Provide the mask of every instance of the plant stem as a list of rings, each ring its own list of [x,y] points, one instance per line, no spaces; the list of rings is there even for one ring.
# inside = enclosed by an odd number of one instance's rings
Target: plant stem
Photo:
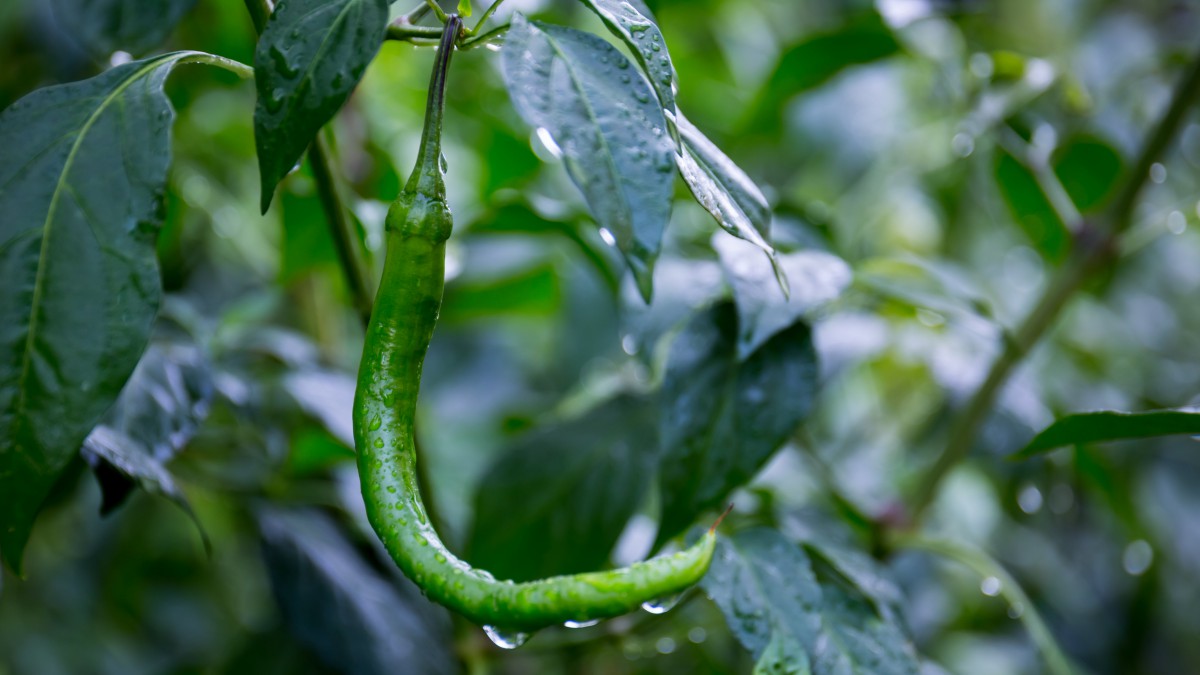
[[[315,183],[350,295],[355,309],[364,327],[369,321],[373,302],[369,276],[358,245],[359,238],[354,223],[347,216],[347,209],[342,201],[330,164],[330,152],[324,139],[318,134],[308,152],[309,160]]]
[[[399,17],[392,23],[400,25],[410,25],[415,24],[423,18],[429,12],[430,8],[428,4],[423,3]]]
[[[506,23],[490,30],[485,33],[472,37],[463,41],[459,48],[462,50],[468,50],[487,43],[505,33],[509,30],[510,24]]]
[[[1118,196],[1099,220],[1100,227],[1082,229],[1077,235],[1071,257],[1048,286],[1030,314],[1010,337],[982,383],[951,427],[945,448],[923,481],[911,510],[910,523],[916,524],[934,499],[946,475],[970,453],[980,428],[990,413],[993,403],[1017,365],[1055,322],[1061,309],[1089,279],[1115,257],[1115,237],[1130,228],[1134,207],[1153,165],[1179,130],[1186,112],[1200,91],[1200,56],[1196,56],[1175,91],[1170,104],[1143,147]]]
[[[436,0],[426,0],[426,4],[443,24],[448,20],[448,16]]]
[[[257,35],[261,35],[273,11],[272,0],[245,0],[245,5],[249,14]]]
[[[441,36],[443,31],[440,27],[430,26],[416,26],[408,24],[402,24],[392,23],[388,25],[386,33],[386,39],[390,40],[405,41],[415,38],[436,40]]]
[[[942,556],[960,563],[985,578],[992,577],[1000,581],[999,593],[1011,606],[1020,608],[1020,618],[1046,661],[1047,670],[1055,675],[1071,675],[1075,672],[1068,659],[1026,593],[1004,567],[985,552],[974,547],[950,540],[928,538],[910,535],[900,535],[890,542],[896,547],[922,550]]]
[[[481,16],[473,29],[469,29],[465,32],[469,35],[473,35],[486,23],[499,7],[503,4],[504,0],[495,0]]]

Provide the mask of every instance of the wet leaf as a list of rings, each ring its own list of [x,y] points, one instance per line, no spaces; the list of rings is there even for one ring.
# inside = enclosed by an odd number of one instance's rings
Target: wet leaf
[[[288,511],[269,509],[258,514],[267,571],[279,608],[292,633],[331,667],[343,672],[367,675],[390,675],[400,672],[441,674],[457,672],[448,647],[451,638],[425,619],[411,603],[424,600],[407,598],[366,563],[327,517],[315,511]]]
[[[281,0],[276,6],[259,40],[255,55],[255,78],[258,93],[254,117],[255,133],[262,186],[262,211],[267,211],[277,185],[298,162],[319,131],[345,103],[383,43],[388,17],[388,0]]]
[[[120,505],[130,488],[136,485],[149,492],[166,496],[192,515],[190,508],[165,466],[193,437],[207,414],[213,398],[214,388],[210,366],[198,347],[192,344],[163,341],[152,343],[138,364],[114,406],[83,443],[83,454],[101,482],[103,500],[100,512],[108,513]]]
[[[637,511],[649,485],[657,435],[653,405],[645,399],[623,394],[575,418],[539,428],[518,441],[498,458],[483,479],[476,497],[476,518],[471,537],[471,561],[502,578],[521,580],[600,569],[608,563],[610,553],[630,517]]]
[[[196,4],[196,0],[156,0],[150,3],[143,0],[52,0],[56,19],[70,35],[96,56],[107,57],[118,50],[141,56],[162,43],[182,18]]]
[[[774,248],[769,244],[771,212],[766,199],[757,186],[743,171],[680,113],[675,117],[683,145],[682,151],[675,157],[679,170],[696,199],[717,221],[721,227],[734,236],[752,243],[770,256],[774,256]]]
[[[662,387],[663,412],[661,423],[660,491],[663,504],[659,544],[681,532],[704,510],[721,505],[731,491],[749,481],[807,416],[815,401],[818,372],[810,327],[798,321],[773,336],[745,359],[738,359],[737,339],[739,333],[737,311],[731,302],[722,302],[695,315],[671,346]]]
[[[1108,411],[1084,413],[1069,415],[1058,420],[1041,432],[1028,444],[1014,455],[1014,459],[1025,459],[1063,446],[1174,435],[1200,435],[1200,412],[1193,410],[1159,410],[1135,413]]]
[[[0,297],[0,495],[0,548],[7,563],[17,570],[32,523],[52,484],[119,393],[146,346],[161,293],[154,239],[163,217],[163,195],[170,158],[170,133],[174,112],[162,89],[166,76],[177,63],[202,62],[237,69],[237,64],[199,52],[179,52],[121,65],[91,79],[34,91],[0,114],[0,144],[7,160],[0,164],[0,287],[6,290]]]
[[[517,13],[507,35],[503,62],[504,78],[513,103],[526,122],[547,132],[561,153],[568,173],[582,192],[599,226],[609,232],[626,258],[645,300],[651,297],[653,267],[660,248],[662,236],[670,216],[673,181],[674,151],[663,113],[649,85],[613,45],[596,36],[568,28],[529,21]]]
[[[663,108],[673,113],[676,109],[674,92],[675,72],[662,33],[654,21],[632,4],[623,0],[583,0],[586,5],[599,16],[612,33],[624,42],[635,57],[656,93]]]
[[[839,257],[823,251],[801,251],[778,256],[779,267],[789,280],[790,294],[786,299],[762,250],[743,241],[718,235],[711,242],[720,257],[723,270],[733,289],[738,313],[738,358],[745,358],[774,335],[825,304],[835,300],[850,283],[852,276],[849,266]]]
[[[912,645],[897,624],[880,616],[856,584],[820,558],[813,558],[774,529],[757,528],[720,538],[712,567],[701,584],[721,610],[736,638],[758,659],[756,673],[813,673],[817,675],[864,673],[887,675],[916,675],[918,667]]]

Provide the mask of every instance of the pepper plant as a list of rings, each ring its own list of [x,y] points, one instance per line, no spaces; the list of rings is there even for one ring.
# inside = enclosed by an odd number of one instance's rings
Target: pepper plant
[[[1186,531],[1189,436],[1200,435],[1194,357],[1200,317],[1182,301],[1197,285],[1195,112],[1200,63],[1151,8],[1126,9],[1151,40],[1137,68],[1124,61],[1146,37],[1115,26],[1118,10],[1062,11],[1086,39],[1020,33],[1001,8],[983,4],[579,0],[400,5],[384,0],[53,0],[0,11],[13,47],[47,83],[6,72],[0,86],[0,456],[0,673],[169,670],[383,673],[480,671],[848,673],[978,672],[1001,644],[998,671],[1127,672],[1200,661],[1183,620],[1153,636],[1135,630],[1138,620],[1175,621],[1182,610],[1168,590],[1195,587],[1187,547],[1168,533]],[[1117,609],[1091,633],[1079,627],[1099,604]]]

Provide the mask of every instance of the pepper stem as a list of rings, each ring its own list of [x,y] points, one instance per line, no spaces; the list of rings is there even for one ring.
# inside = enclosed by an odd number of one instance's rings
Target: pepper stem
[[[444,112],[444,92],[447,73],[457,38],[462,28],[462,19],[457,15],[449,15],[444,27],[429,85],[427,105],[422,136],[416,163],[405,188],[406,192],[421,194],[444,201],[446,194],[441,167],[441,135]]]

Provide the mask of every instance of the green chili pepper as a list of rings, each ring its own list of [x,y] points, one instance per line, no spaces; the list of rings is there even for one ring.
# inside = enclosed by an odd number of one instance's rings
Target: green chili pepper
[[[555,624],[581,624],[626,613],[646,603],[678,593],[697,582],[709,568],[716,538],[711,530],[689,549],[619,569],[519,583],[499,580],[455,557],[443,544],[428,519],[417,484],[413,423],[423,362],[439,311],[443,292],[445,243],[453,226],[439,160],[445,78],[462,21],[455,15],[447,21],[432,75],[424,129],[416,166],[407,184],[388,212],[386,223],[386,255],[381,285],[367,332],[354,405],[354,428],[364,500],[370,522],[398,566],[432,599],[489,628],[494,637],[499,631],[528,631]]]

